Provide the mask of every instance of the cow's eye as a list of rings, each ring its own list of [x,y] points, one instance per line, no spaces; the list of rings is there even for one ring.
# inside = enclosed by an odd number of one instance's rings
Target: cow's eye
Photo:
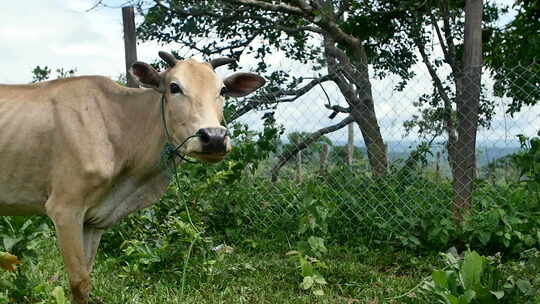
[[[171,83],[170,86],[170,91],[172,94],[176,94],[179,93],[183,94],[183,92],[181,88],[180,88],[178,84],[174,83]]]
[[[220,92],[220,95],[223,96],[229,92],[229,89],[227,87],[223,87]]]

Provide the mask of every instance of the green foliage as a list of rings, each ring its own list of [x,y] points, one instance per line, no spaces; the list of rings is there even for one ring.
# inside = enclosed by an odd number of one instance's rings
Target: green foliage
[[[44,81],[50,79],[52,71],[48,66],[40,67],[38,64],[32,71],[32,83],[34,83]],[[59,68],[55,70],[56,74],[56,78],[65,78],[72,77],[74,76],[76,72],[75,68],[67,70],[63,68]]]
[[[538,261],[539,251],[531,250],[522,255],[522,262],[505,264],[501,263],[500,256],[490,257],[481,256],[475,251],[467,250],[462,258],[453,251],[442,255],[447,265],[445,269],[432,271],[431,279],[423,286],[424,292],[435,295],[439,302],[448,304],[517,303],[527,303],[536,295],[540,277],[538,273],[531,273],[529,269],[538,270]]]
[[[301,151],[302,155],[302,163],[308,163],[319,158],[319,154],[324,144],[331,146],[333,145],[331,140],[325,136],[320,136],[317,140]],[[291,132],[287,134],[289,142],[285,144],[281,147],[283,151],[287,151],[295,149],[298,145],[310,137],[311,133],[307,132]],[[290,162],[296,160],[296,154],[292,156]]]
[[[35,255],[35,249],[39,243],[40,239],[51,232],[48,219],[42,216],[27,217],[19,216],[14,216],[12,217],[0,217],[0,239],[2,242],[0,248],[17,256],[22,257],[30,257]]]
[[[38,65],[32,71],[33,76],[32,81],[32,83],[43,81],[49,79],[51,71],[49,67],[48,66],[44,66],[43,68]]]
[[[540,89],[538,85],[540,81],[540,34],[540,25],[538,21],[540,17],[539,1],[521,1],[515,1],[513,8],[518,12],[512,21],[499,27],[493,27],[491,37],[484,48],[486,52],[485,61],[490,70],[492,76],[495,80],[494,88],[496,96],[504,96],[513,98],[506,111],[512,114],[519,112],[524,105],[536,105],[540,97]]]
[[[538,137],[530,138],[530,139],[522,135],[518,135],[521,145],[521,151],[513,155],[512,158],[520,173],[520,177],[527,187],[530,192],[540,196],[540,130],[538,133]]]
[[[21,259],[22,263],[14,272],[8,273],[4,279],[0,278],[0,294],[0,303],[10,303],[10,301],[21,302],[35,300],[30,294],[33,294],[35,290],[40,290],[41,285],[31,282],[25,269],[26,265],[34,259],[38,257],[38,249],[43,239],[49,237],[52,233],[49,222],[46,217],[40,216],[29,217],[17,216],[11,217],[0,217],[0,241],[1,239],[0,251],[4,250],[12,253]],[[41,302],[45,304],[50,302]],[[47,296],[42,298],[48,298]]]
[[[327,268],[326,264],[320,260],[323,255],[327,253],[327,249],[322,238],[313,236],[310,236],[307,241],[298,242],[298,250],[289,251],[287,254],[296,265],[302,277],[302,281],[299,286],[304,290],[310,290],[315,295],[321,296],[324,295],[323,286],[327,284],[326,279],[321,275],[320,271]]]
[[[179,271],[184,267],[183,263],[193,249],[206,256],[213,244],[213,240],[204,236],[207,231],[225,231],[226,237],[235,238],[234,233],[229,231],[230,226],[241,225],[243,219],[236,217],[240,210],[234,205],[235,201],[247,202],[253,194],[245,191],[245,186],[238,182],[246,172],[254,172],[271,151],[275,151],[276,143],[282,131],[279,127],[275,127],[273,117],[268,114],[265,119],[264,129],[259,132],[249,131],[246,125],[236,124],[230,129],[235,147],[226,160],[214,166],[206,166],[186,164],[180,169],[177,176],[180,188],[173,182],[167,193],[156,206],[132,215],[116,227],[112,232],[104,235],[102,245],[106,252],[115,255],[123,263],[125,274],[131,274],[143,272]],[[224,189],[216,192],[215,189]]]
[[[59,286],[58,286],[54,288],[51,294],[53,297],[55,301],[55,304],[69,304],[69,302],[65,296],[63,288]]]
[[[533,199],[529,192],[522,188],[510,186],[504,189],[495,189],[485,186],[479,190],[484,192],[477,204],[477,210],[465,219],[462,228],[462,239],[471,244],[475,244],[475,249],[481,249],[485,252],[505,252],[509,254],[517,254],[522,251],[529,248],[540,248],[540,206],[538,200]],[[507,199],[496,199],[499,194],[504,190],[507,194]]]

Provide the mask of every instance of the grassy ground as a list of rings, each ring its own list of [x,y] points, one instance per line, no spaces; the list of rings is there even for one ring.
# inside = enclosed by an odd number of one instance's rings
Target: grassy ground
[[[424,278],[430,274],[433,267],[439,266],[437,256],[417,257],[405,252],[388,249],[373,249],[362,246],[354,248],[344,248],[329,246],[329,253],[321,260],[328,266],[320,272],[329,283],[323,288],[325,295],[316,296],[298,287],[302,279],[295,262],[286,255],[288,248],[273,244],[269,241],[259,241],[259,247],[237,246],[232,253],[217,253],[210,251],[204,254],[197,250],[193,251],[186,273],[184,293],[182,294],[183,257],[179,255],[179,262],[169,268],[158,272],[142,270],[133,265],[127,265],[118,258],[100,253],[93,275],[93,286],[92,299],[94,303],[120,304],[135,303],[370,303],[415,303],[424,302],[413,293],[403,297],[395,298],[408,292]],[[51,298],[47,299],[55,286],[62,286],[67,291],[67,283],[60,255],[52,237],[40,243],[36,257],[25,259],[20,271],[28,277],[30,289],[29,303],[53,303]],[[7,273],[0,272],[0,279],[10,279]]]

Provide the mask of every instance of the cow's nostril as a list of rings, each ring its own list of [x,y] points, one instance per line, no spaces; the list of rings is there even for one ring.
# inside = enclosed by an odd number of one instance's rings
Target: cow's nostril
[[[209,143],[211,139],[207,129],[200,129],[197,133],[197,134],[202,142],[205,143]]]
[[[227,142],[226,138],[227,134],[227,130],[223,128],[202,128],[195,134],[200,138],[202,153],[225,153],[227,150]]]

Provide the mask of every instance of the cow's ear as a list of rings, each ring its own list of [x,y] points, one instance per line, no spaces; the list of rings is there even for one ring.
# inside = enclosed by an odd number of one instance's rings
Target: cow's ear
[[[239,97],[245,96],[255,91],[261,87],[266,83],[266,80],[262,77],[256,74],[250,73],[236,73],[224,79],[224,90],[222,91],[224,96]]]
[[[157,89],[160,87],[161,77],[159,73],[150,65],[143,62],[135,62],[131,67],[130,72],[134,77],[142,86]]]

